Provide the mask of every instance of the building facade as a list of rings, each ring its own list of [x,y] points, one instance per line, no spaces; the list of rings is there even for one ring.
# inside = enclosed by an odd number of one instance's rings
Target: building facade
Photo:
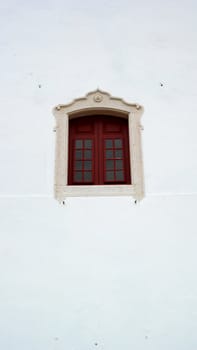
[[[197,344],[196,325],[197,321],[196,244],[197,171],[196,160],[196,57],[197,53],[196,26],[196,4],[192,1],[173,3],[168,0],[162,3],[144,0],[135,4],[129,1],[99,2],[64,2],[58,0],[54,3],[18,2],[8,1],[1,6],[1,68],[1,135],[0,232],[0,274],[1,278],[0,297],[0,348],[4,350],[94,350],[146,350],[194,350]],[[54,181],[56,125],[51,110],[60,103],[66,103],[90,91],[96,90],[98,85],[100,90],[109,91],[112,96],[120,96],[126,101],[144,106],[142,141],[144,168],[145,197],[136,204],[133,196],[94,196],[66,197],[64,206],[54,199]]]

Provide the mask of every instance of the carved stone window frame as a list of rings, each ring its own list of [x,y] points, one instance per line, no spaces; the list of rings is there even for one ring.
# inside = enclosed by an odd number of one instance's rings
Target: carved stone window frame
[[[142,126],[140,122],[143,111],[143,107],[137,104],[127,103],[122,98],[113,97],[108,93],[100,90],[96,90],[88,93],[85,97],[75,99],[74,101],[68,104],[60,104],[53,108],[53,114],[56,120],[56,125],[54,129],[56,133],[55,171],[55,181],[54,190],[55,198],[60,202],[64,201],[66,197],[81,196],[133,196],[134,199],[141,200],[144,196],[144,187],[143,164],[142,158],[141,135]],[[132,184],[128,185],[90,185],[74,186],[68,185],[68,150],[69,145],[68,141],[69,135],[69,119],[90,115],[101,114],[116,116],[124,118],[128,118],[129,146],[130,156],[130,168],[132,180]]]

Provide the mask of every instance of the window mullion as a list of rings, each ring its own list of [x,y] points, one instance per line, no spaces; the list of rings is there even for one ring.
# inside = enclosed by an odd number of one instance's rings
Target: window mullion
[[[102,137],[103,139],[102,130],[102,125],[100,120],[96,120],[95,123],[95,155],[94,153],[95,161],[95,183],[98,184],[102,184],[103,182],[103,176],[102,171],[103,173],[103,167],[102,162],[103,164],[102,153]]]

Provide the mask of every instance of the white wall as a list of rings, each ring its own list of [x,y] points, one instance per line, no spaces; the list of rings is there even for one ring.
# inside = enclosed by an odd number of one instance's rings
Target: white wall
[[[161,349],[194,350],[197,342],[196,330],[197,318],[195,265],[197,188],[196,131],[197,26],[196,21],[197,2],[191,0],[169,1],[101,1],[96,3],[91,1],[8,1],[0,4],[1,27],[0,34],[1,85],[0,152],[1,171],[0,176],[0,239],[0,347],[4,350],[44,350],[53,349],[84,350],[88,349],[127,350]],[[131,198],[81,198],[69,199],[66,206],[62,207],[53,200],[54,141],[52,107],[59,103],[66,103],[98,87],[131,102],[137,102],[145,106],[145,111],[142,121],[144,126],[143,147],[147,198],[136,207]]]
[[[112,350],[126,349],[175,350],[195,349],[197,341],[196,326],[197,317],[196,250],[197,241],[194,214],[196,210],[197,198],[193,196],[187,196],[183,200],[182,196],[151,196],[136,206],[127,198],[69,199],[66,207],[57,205],[52,199],[5,199],[0,201],[2,218],[1,224],[2,230],[0,252],[1,297],[0,302],[1,313],[0,320],[0,348],[8,350],[78,349],[85,350],[94,348]]]

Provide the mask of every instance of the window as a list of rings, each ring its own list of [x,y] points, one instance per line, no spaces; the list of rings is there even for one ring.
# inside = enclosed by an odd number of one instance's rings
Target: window
[[[134,104],[129,104],[118,98],[111,97],[108,93],[97,90],[88,94],[83,98],[77,99],[67,105],[59,105],[54,108],[53,112],[56,119],[56,150],[55,173],[55,196],[59,201],[63,201],[67,196],[86,196],[131,195],[136,199],[142,199],[144,195],[142,158],[141,151],[141,129],[140,120],[143,110],[141,106]]]
[[[128,120],[121,118],[102,115],[97,116],[93,116],[77,118],[70,121],[69,126],[69,161],[68,184],[71,185],[83,185],[92,184],[96,185],[113,184],[131,184],[130,173],[129,144],[128,135]]]

